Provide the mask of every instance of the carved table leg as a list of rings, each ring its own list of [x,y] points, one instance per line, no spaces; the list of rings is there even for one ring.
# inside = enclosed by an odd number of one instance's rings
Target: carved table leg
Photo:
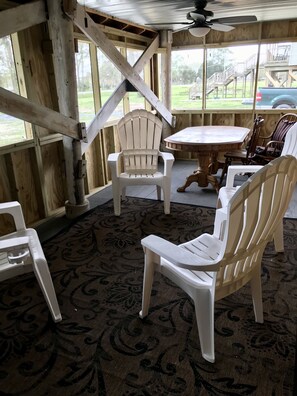
[[[197,182],[198,186],[201,187],[207,187],[209,183],[215,188],[218,193],[219,187],[219,185],[215,176],[211,175],[209,172],[209,168],[211,153],[205,152],[199,152],[198,164],[198,168],[193,173],[193,174],[187,177],[186,181],[183,186],[180,187],[176,190],[179,192],[184,192],[187,187],[194,182]]]

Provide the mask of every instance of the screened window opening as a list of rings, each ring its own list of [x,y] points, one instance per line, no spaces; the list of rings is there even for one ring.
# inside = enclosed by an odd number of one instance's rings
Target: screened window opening
[[[12,44],[10,36],[6,36],[0,39],[0,86],[16,94],[20,94],[17,77],[14,57],[12,48]],[[3,146],[23,141],[32,136],[26,136],[26,131],[24,121],[18,119],[6,114],[0,113],[0,146]]]
[[[172,109],[201,109],[202,105],[203,85],[202,83],[203,79],[203,49],[194,49],[192,50],[188,50],[172,51],[172,63],[171,67],[172,79],[172,84],[171,89],[172,94],[171,98],[172,104]]]

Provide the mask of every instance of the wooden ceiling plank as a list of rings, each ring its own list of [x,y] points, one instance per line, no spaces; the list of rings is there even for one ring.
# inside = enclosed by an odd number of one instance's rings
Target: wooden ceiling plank
[[[77,4],[77,10],[72,14],[67,12],[67,14],[86,36],[90,38],[104,53],[130,82],[160,114],[169,125],[174,126],[174,117],[159,99],[150,89],[139,75],[120,53],[113,44],[98,27],[96,24],[86,12],[83,7]]]
[[[0,12],[0,37],[3,37],[46,21],[46,17],[45,4],[43,0],[32,2],[9,9]]]

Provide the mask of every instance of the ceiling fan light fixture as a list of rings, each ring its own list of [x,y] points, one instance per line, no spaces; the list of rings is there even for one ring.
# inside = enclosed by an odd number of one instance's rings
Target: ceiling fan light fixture
[[[206,36],[209,32],[210,31],[210,27],[193,27],[188,29],[191,35],[193,35],[195,37],[202,37]]]

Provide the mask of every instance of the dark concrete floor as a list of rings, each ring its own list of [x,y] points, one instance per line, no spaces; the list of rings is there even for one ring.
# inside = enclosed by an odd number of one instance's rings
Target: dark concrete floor
[[[196,168],[196,161],[184,161],[178,160],[174,162],[173,169],[173,173],[171,191],[171,201],[173,202],[197,205],[197,206],[216,207],[217,193],[210,184],[207,188],[200,188],[196,183],[192,183],[186,190],[185,192],[177,192],[177,188],[183,185],[186,179]],[[55,235],[64,228],[72,224],[75,220],[68,220],[64,214],[50,219],[44,223],[36,227],[38,233],[41,241],[45,241]],[[156,188],[155,186],[136,186],[134,187],[128,187],[126,191],[126,195],[136,197],[153,199],[157,199]],[[103,204],[112,199],[112,186],[110,185],[100,191],[87,197],[90,203],[90,209]],[[293,218],[297,218],[297,188],[296,188],[285,217]],[[236,179],[238,184],[241,184],[247,177],[240,176]],[[217,176],[219,178],[221,170],[219,170]]]

